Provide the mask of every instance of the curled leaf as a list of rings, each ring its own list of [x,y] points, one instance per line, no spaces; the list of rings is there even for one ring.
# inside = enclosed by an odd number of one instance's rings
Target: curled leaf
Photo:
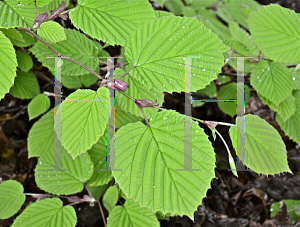
[[[34,29],[38,29],[42,23],[47,21],[48,19],[48,13],[46,12],[41,14],[35,19],[33,27]]]
[[[156,99],[154,103],[153,101],[146,99],[136,99],[135,101],[136,105],[137,105],[142,108],[156,106],[154,105],[158,105],[157,102],[157,101]]]
[[[53,10],[50,16],[49,20],[52,20],[58,17],[64,10],[66,6],[66,2],[64,0],[59,6],[59,7]],[[63,17],[62,18],[65,20]]]

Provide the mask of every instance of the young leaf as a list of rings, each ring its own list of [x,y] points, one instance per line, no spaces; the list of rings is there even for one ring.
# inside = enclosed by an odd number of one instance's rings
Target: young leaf
[[[20,30],[17,31],[22,35],[23,39],[22,41],[19,40],[12,37],[13,38],[10,38],[11,41],[13,45],[21,47],[27,47],[33,45],[35,42],[36,44],[36,38],[34,37],[30,34],[24,31]]]
[[[62,144],[70,154],[74,158],[90,149],[99,139],[104,134],[110,111],[110,99],[108,95],[108,89],[104,87],[100,87],[97,92],[90,90],[77,90],[65,99],[62,104],[62,108],[59,108],[55,117],[59,116],[63,111],[62,118],[62,136],[61,140]],[[58,133],[61,129],[57,128],[54,128]]]
[[[12,44],[8,38],[0,31],[0,45],[1,47],[0,52],[0,56],[7,56],[5,57],[1,57],[0,59],[0,63],[1,67],[0,74],[1,81],[0,86],[0,100],[4,97],[7,92],[8,94],[8,92],[12,85],[16,76],[16,72],[17,62],[15,51]],[[0,4],[2,3],[1,1]]]
[[[10,93],[14,96],[21,99],[31,99],[33,98],[40,93],[40,91],[38,81],[34,73],[30,71],[29,72],[25,72],[17,71],[17,75],[15,79],[13,87],[10,89]]]
[[[158,221],[156,217],[151,211],[144,208],[142,209],[139,205],[139,204],[131,200],[129,200],[125,202],[124,207],[120,206],[115,206],[111,212],[110,213],[108,218],[107,219],[107,227],[126,226],[143,227],[145,226],[158,227],[160,226]]]
[[[204,23],[204,25],[210,29],[221,38],[224,40],[232,39],[231,38],[231,36],[227,26],[222,23],[216,16],[216,12],[215,12],[211,10],[201,8],[198,12],[196,16],[196,18],[200,21]]]
[[[6,219],[10,217],[16,213],[21,207],[24,202],[26,197],[23,193],[24,191],[23,187],[19,182],[12,180],[8,180],[3,182],[0,184],[0,211],[1,209],[0,215],[0,219]]]
[[[80,6],[73,9],[69,14],[71,21],[76,27],[92,37],[103,41],[112,45],[118,44],[119,45],[125,46],[126,41],[136,28],[141,25],[156,18],[150,3],[146,0],[131,1],[127,0],[104,0],[100,1],[88,0],[79,0],[78,3]]]
[[[29,103],[28,108],[29,120],[31,120],[36,117],[40,115],[49,109],[50,105],[50,100],[48,96],[45,96],[45,94],[40,94],[38,95],[32,99],[33,100]]]
[[[244,164],[249,168],[254,170],[255,172],[265,174],[277,174],[283,172],[291,172],[288,165],[287,160],[287,154],[284,142],[282,140],[277,130],[272,127],[269,123],[257,116],[248,114],[243,117],[237,117],[236,121],[237,127],[235,126],[230,127],[229,133],[232,141],[233,147],[237,150],[237,139],[242,141],[243,144],[245,134],[245,160],[243,157],[239,157]],[[242,134],[237,134],[237,128],[240,125],[245,125],[245,130],[241,129]],[[237,152],[238,156],[243,155],[238,150]]]
[[[248,22],[251,34],[255,42],[258,46],[265,54],[265,55],[273,60],[288,63],[299,63],[300,59],[300,38],[299,29],[300,19],[300,15],[289,9],[281,7],[280,5],[275,4],[271,4],[260,9],[251,15],[247,22]]]
[[[136,99],[142,99],[157,100],[157,101],[160,107],[161,106],[164,100],[164,94],[153,89],[149,89],[139,82],[139,81],[129,74],[121,79],[131,86],[127,89],[125,93],[132,97]],[[143,118],[143,115],[134,102],[118,92],[116,92],[116,101],[122,109],[123,110],[130,113]],[[149,118],[158,110],[151,108],[146,108],[143,110],[147,117]],[[123,73],[124,73],[124,70],[118,69],[116,70],[115,71],[115,77],[117,77]]]
[[[140,122],[127,124],[117,131],[115,138],[115,143],[109,144],[115,146],[115,169],[124,169],[124,171],[113,171],[113,174],[120,187],[128,198],[134,198],[141,206],[150,208],[153,212],[160,211],[167,213],[182,215],[187,215],[193,220],[193,213],[206,195],[206,192],[214,175],[215,161],[215,154],[207,136],[197,123],[192,122],[192,139],[192,143],[187,140],[184,136],[184,126],[185,116],[179,114],[172,110],[157,112],[150,120],[150,128]],[[194,152],[191,160],[192,166],[184,166],[184,152],[187,147]],[[179,169],[184,169],[188,170],[190,167],[199,171],[176,171]]]
[[[40,37],[46,41],[50,43],[56,43],[67,39],[66,35],[63,28],[62,29],[61,25],[53,21],[49,21],[42,23],[40,27],[37,32]]]
[[[66,151],[66,150],[59,146],[60,144],[55,148],[57,149],[61,149],[61,154],[56,152],[60,150],[55,151],[50,149],[46,154],[39,158],[38,163],[35,170],[35,179],[38,187],[45,191],[53,194],[62,195],[68,195],[83,191],[83,183],[90,179],[93,174],[94,168],[93,164],[88,154],[83,154],[79,157],[74,160],[72,158]],[[54,155],[62,157],[54,163],[54,158],[57,159]]]
[[[185,6],[183,2],[180,0],[167,0],[164,2],[164,6],[173,13],[174,13],[174,15],[178,16],[182,14],[184,6]]]
[[[1,28],[0,31],[4,33],[4,35],[8,38],[12,38],[17,40],[20,41],[24,42],[23,36],[22,35],[19,30],[10,28],[9,29],[3,28]]]
[[[125,51],[127,61],[137,68],[131,70],[130,75],[134,77],[148,88],[154,89],[160,92],[179,92],[184,91],[185,85],[184,81],[185,77],[185,62],[182,56],[197,56],[192,60],[193,70],[191,81],[193,81],[192,91],[196,91],[203,88],[216,78],[222,67],[224,62],[223,52],[229,50],[221,41],[216,34],[213,33],[195,18],[167,17],[163,17],[145,24],[134,31],[127,43]]]
[[[288,69],[288,68],[279,63],[272,62],[270,63],[265,60],[259,62],[253,71],[251,75],[251,84],[257,91],[257,92],[261,94],[268,99],[277,106],[292,93],[293,87],[292,73]]]
[[[285,133],[287,135],[294,141],[300,144],[300,132],[299,134],[300,128],[300,124],[299,126],[300,118],[300,91],[298,90],[294,90],[293,93],[292,93],[295,98],[296,102],[295,100],[296,109],[295,114],[292,116],[286,121],[285,121],[278,115],[276,115],[276,120],[281,128]]]
[[[35,17],[35,6],[34,2],[31,3],[27,5],[18,3],[18,1],[14,0],[5,0],[5,2],[0,1],[0,13],[1,11],[0,27],[6,28],[23,27],[28,28],[32,28],[34,23]],[[37,9],[37,15],[38,15],[44,12],[44,9],[43,9],[39,7]]]
[[[95,70],[98,65],[98,59],[96,58],[98,51],[92,41],[92,40],[88,39],[85,35],[77,31],[69,29],[64,29],[67,37],[67,40],[61,42],[56,44],[52,44],[53,48],[54,48],[61,54],[69,57],[73,59],[78,61],[93,70]],[[33,53],[43,65],[47,67],[53,71],[55,66],[53,58],[45,58],[48,56],[53,56],[53,52],[47,47],[39,41],[30,49]],[[74,63],[68,61],[64,61],[62,69],[62,75],[71,76],[85,75],[90,72]]]
[[[156,17],[158,18],[171,16],[175,16],[175,15],[169,12],[165,11],[156,10],[155,13]]]
[[[112,178],[112,174],[107,167],[107,137],[104,133],[104,135],[100,137],[99,141],[95,144],[92,147],[88,152],[89,156],[90,156],[94,166],[94,173],[91,178],[87,181],[87,184],[91,186],[95,186],[104,185],[108,183]]]
[[[231,83],[221,87],[217,94],[218,104],[219,108],[225,113],[231,116],[232,117],[237,114],[237,102],[235,101],[233,101],[237,99],[237,84],[235,83]],[[248,86],[246,85],[244,86],[245,96],[245,104],[247,103],[250,97],[250,90]],[[221,102],[223,100],[230,100],[228,99],[232,99],[232,102],[227,101]]]
[[[246,46],[249,51],[250,51],[251,55],[252,56],[257,58],[259,51],[252,38],[245,30],[240,27],[239,28],[239,24],[233,21],[229,23],[229,29],[233,39],[240,42],[241,43]]]
[[[18,67],[24,71],[26,72],[30,70],[33,66],[33,62],[32,59],[28,53],[26,52],[17,51],[16,54],[17,59],[18,63]]]
[[[295,98],[295,97],[291,95],[288,97],[277,106],[269,100],[264,97],[258,93],[262,101],[271,108],[275,110],[280,116],[283,120],[284,122],[294,115],[296,111]]]
[[[37,227],[58,226],[62,226],[75,227],[77,220],[76,212],[72,206],[63,206],[63,202],[58,198],[47,198],[34,203],[28,206],[15,220],[12,227],[21,227],[26,226]]]
[[[262,7],[259,3],[253,0],[238,0],[240,1],[232,0],[225,0],[223,1],[224,3],[223,4],[219,4],[217,8],[217,13],[225,22],[230,23],[231,21],[235,21],[242,25],[244,27],[248,29],[248,25],[246,21],[247,17],[249,13],[250,12],[254,11]]]
[[[62,75],[62,84],[66,87],[72,89],[78,89],[83,87],[81,86],[87,87],[85,88],[89,87],[94,84],[98,81],[98,79],[94,74],[90,73],[86,75],[76,76],[70,76]],[[96,67],[95,72],[99,72],[100,70],[98,65],[97,68]]]
[[[53,132],[54,124],[54,109],[52,109],[44,115],[41,119],[35,123],[29,132],[28,139],[28,158],[35,157],[43,156],[46,152],[47,153],[54,151],[54,130]]]
[[[108,189],[105,193],[103,197],[103,204],[110,213],[115,206],[118,200],[119,194],[118,188],[116,186],[112,186],[108,188]]]

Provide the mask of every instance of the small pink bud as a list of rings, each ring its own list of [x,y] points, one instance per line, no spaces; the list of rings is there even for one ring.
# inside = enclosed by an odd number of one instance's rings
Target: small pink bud
[[[58,17],[60,13],[61,14],[63,12],[66,6],[66,2],[64,0],[59,6],[59,7],[53,10],[50,16],[49,20],[52,20]]]
[[[48,13],[46,12],[41,14],[35,19],[33,27],[34,29],[38,29],[42,23],[47,21],[48,19]]]
[[[204,125],[205,123],[212,131],[219,123],[218,122],[208,121],[203,121]]]
[[[136,105],[137,105],[142,108],[156,106],[154,105],[158,105],[157,101],[156,99],[154,103],[153,101],[146,99],[136,99],[135,101]]]
[[[64,20],[67,20],[68,19],[68,15],[66,14],[61,14],[58,16]]]
[[[71,196],[66,199],[70,202],[74,202],[79,203],[80,202],[84,202],[84,200],[76,196]]]
[[[95,201],[94,197],[88,195],[84,195],[83,198],[84,201],[87,202],[95,202]]]
[[[123,69],[123,65],[124,65],[123,61],[118,61],[117,66],[118,67],[122,69]]]
[[[125,92],[129,86],[126,82],[121,80],[116,80],[115,78],[114,83],[112,81],[108,81],[107,83],[107,87],[113,88],[114,89],[118,91]]]

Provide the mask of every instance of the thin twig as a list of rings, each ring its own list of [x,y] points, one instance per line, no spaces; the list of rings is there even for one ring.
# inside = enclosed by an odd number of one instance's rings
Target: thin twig
[[[138,104],[137,106],[141,112],[146,122],[148,127],[151,128],[148,120],[144,112],[140,106]]]
[[[45,45],[53,52],[59,57],[61,57],[61,58],[74,63],[82,67],[93,74],[94,75],[100,80],[102,80],[102,77],[94,71],[88,67],[77,61],[68,57],[66,57],[62,55],[57,51],[50,45],[40,37],[28,28],[19,27],[17,29],[25,31],[29,33],[36,38]]]
[[[103,219],[104,226],[107,227],[106,221],[104,215],[103,210],[101,204],[99,200],[97,200],[99,208],[100,209],[101,215]]]
[[[218,123],[218,125],[232,126],[236,126],[236,125],[224,122],[218,122],[212,121],[210,122],[217,123]],[[201,123],[204,123],[204,121],[190,116],[192,119]],[[156,108],[161,110],[165,110],[163,111],[168,110],[160,107],[154,106],[151,108]]]
[[[65,11],[59,14],[62,15],[60,14],[65,14],[69,12],[73,9],[78,8],[76,7]]]
[[[119,199],[120,204],[124,207],[124,205],[120,199],[119,197],[118,201]]]
[[[122,75],[117,78],[116,80],[120,80],[120,79],[128,74],[130,74],[128,73],[137,67],[138,66],[134,66],[133,68],[126,72]]]

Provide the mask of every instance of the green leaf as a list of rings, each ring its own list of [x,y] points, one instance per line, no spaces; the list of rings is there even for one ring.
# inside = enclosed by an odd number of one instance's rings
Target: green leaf
[[[26,52],[17,51],[16,54],[17,59],[18,63],[18,67],[24,71],[26,72],[30,70],[33,66],[33,62],[32,59],[28,53]]]
[[[299,68],[298,70],[293,69],[295,68],[290,68],[292,69],[288,69],[292,72],[293,77],[293,81],[294,89],[296,89],[300,90],[300,72]]]
[[[104,185],[108,183],[112,179],[112,175],[111,171],[108,171],[106,159],[107,155],[107,147],[106,149],[107,143],[107,137],[105,133],[104,135],[100,137],[99,141],[95,144],[92,147],[88,152],[89,156],[90,156],[94,166],[94,173],[91,178],[87,181],[87,184],[91,186],[95,186]]]
[[[13,87],[10,89],[10,93],[15,97],[22,99],[31,99],[33,98],[40,93],[40,90],[38,81],[34,73],[30,71],[29,72],[25,72],[17,71],[17,75],[15,79]]]
[[[251,73],[254,69],[256,66],[255,60],[254,62],[252,58],[248,59],[245,59],[244,64],[244,71],[245,75],[247,73]],[[244,57],[240,54],[232,54],[229,59],[228,64],[232,67],[237,70],[237,58],[234,57]],[[226,59],[228,57],[230,56],[227,54],[225,54]]]
[[[98,49],[98,53],[97,56],[100,57],[110,57],[110,54],[102,48],[104,48],[105,47],[101,45],[98,41],[94,40],[93,41],[94,46],[95,44],[97,51]],[[101,58],[99,59],[103,61],[108,60],[105,58],[101,59]]]
[[[204,9],[200,9],[197,14],[196,17],[198,20],[204,23],[204,25],[210,29],[221,38],[224,40],[231,39],[231,36],[227,26],[222,23],[216,16],[216,12],[215,12],[211,10]]]
[[[38,7],[41,7],[47,5],[52,1],[54,0],[36,0],[36,3]]]
[[[235,126],[230,127],[229,133],[232,141],[233,147],[237,150],[237,139],[244,141],[245,137],[245,160],[241,156],[240,151],[237,151],[237,155],[238,155],[242,162],[249,168],[260,174],[278,174],[282,172],[287,172],[292,173],[288,166],[287,159],[287,154],[284,142],[282,140],[277,130],[264,120],[257,116],[248,114],[242,117],[237,117],[236,121],[237,127]],[[237,128],[241,126],[245,126],[245,130],[242,129],[240,130],[241,134],[237,135]]]
[[[48,110],[50,106],[50,98],[44,94],[40,94],[38,95],[32,99],[33,100],[29,103],[28,108],[29,120],[31,120],[36,117],[42,114]]]
[[[66,40],[67,38],[63,28],[62,29],[61,25],[53,21],[49,21],[42,23],[40,27],[37,32],[38,35],[43,39],[49,43],[55,43]]]
[[[68,76],[62,75],[62,84],[66,87],[72,89],[78,89],[82,87],[82,86],[87,87],[89,87],[98,81],[98,79],[94,74],[90,73],[89,74],[80,76]],[[99,68],[98,65],[95,71],[95,72],[99,72]]]
[[[10,38],[11,41],[13,45],[21,47],[27,47],[32,45],[37,42],[36,41],[35,37],[34,37],[28,33],[24,31],[20,30],[17,31],[22,35],[24,41],[19,41],[18,39]]]
[[[276,120],[281,128],[285,133],[287,135],[294,141],[299,144],[300,144],[300,133],[299,135],[300,127],[299,123],[300,121],[300,91],[298,90],[294,90],[293,93],[292,93],[295,98],[296,102],[295,100],[296,109],[295,114],[286,121],[285,121],[278,115],[276,115]]]
[[[127,0],[104,0],[100,1],[88,0],[79,0],[78,3],[80,6],[73,9],[69,14],[71,21],[76,27],[92,37],[103,41],[112,45],[118,44],[119,45],[125,46],[126,41],[136,28],[145,23],[156,18],[150,3],[146,0],[131,1]]]
[[[278,105],[284,100],[292,93],[293,87],[292,73],[288,69],[288,68],[279,63],[271,62],[264,60],[258,63],[256,67],[253,71],[251,75],[251,84],[255,89],[259,93],[263,96],[270,100],[270,101],[276,105]]]
[[[215,84],[213,80],[212,82],[203,89],[202,89],[196,92],[199,94],[205,94],[211,98],[212,98],[216,95],[217,89]]]
[[[62,226],[75,227],[77,221],[76,212],[72,206],[63,206],[63,202],[58,198],[47,198],[34,203],[28,206],[15,220],[12,227],[21,227],[26,226],[37,227],[58,226]]]
[[[59,148],[60,143],[56,148],[56,151],[50,150],[41,157],[39,158],[38,163],[35,170],[35,180],[38,187],[47,192],[58,195],[68,195],[83,191],[84,185],[82,184],[89,180],[93,174],[94,170],[94,167],[88,154],[86,153],[78,157],[74,161],[72,158],[66,151],[66,150],[61,147],[61,155]]]
[[[23,4],[29,4],[35,1],[33,0],[16,0],[19,2]]]
[[[66,10],[69,5],[69,2],[71,1],[66,0],[53,0],[47,5],[49,6],[47,6],[50,11],[51,9],[51,11],[59,7],[60,4],[64,1],[66,2],[66,8],[65,8]]]
[[[129,114],[131,113],[126,113],[125,111],[121,109],[120,104],[119,106],[118,102],[115,102],[115,126],[116,128],[120,128],[125,125],[129,123],[132,123],[143,120],[143,118],[139,117],[138,117],[135,115]],[[146,110],[145,108],[144,110]]]
[[[229,23],[229,29],[231,33],[233,39],[240,42],[241,43],[246,46],[246,48],[250,51],[251,55],[252,56],[257,58],[258,54],[259,56],[259,51],[251,36],[243,29],[239,27],[238,23],[237,23],[233,21]]]
[[[139,81],[129,74],[122,78],[121,79],[130,85],[124,93],[134,98],[135,99],[148,99],[152,101],[158,100],[157,101],[160,107],[161,106],[164,100],[164,94],[157,91],[153,89],[149,89],[139,82]],[[114,95],[116,95],[116,100],[122,110],[143,118],[143,116],[141,112],[135,103],[135,102],[129,99],[125,96],[118,92]],[[147,117],[150,118],[156,111],[157,113],[157,109],[153,108],[144,108],[143,110]],[[116,78],[126,72],[118,68],[115,72],[115,76]]]
[[[236,40],[231,39],[229,40],[224,40],[224,43],[229,46],[239,54],[243,55],[244,56],[251,56],[251,53],[249,49],[242,43]]]
[[[107,185],[103,185],[95,187],[87,185],[87,187],[90,192],[96,201],[100,195],[104,192],[107,187]]]
[[[184,126],[185,116],[177,113],[173,109],[156,113],[150,120],[150,128],[140,122],[127,124],[117,131],[115,138],[115,169],[124,169],[124,171],[113,171],[113,174],[120,187],[127,197],[139,202],[140,206],[150,208],[153,212],[160,211],[164,213],[169,213],[181,215],[188,215],[192,220],[194,212],[205,196],[211,181],[214,176],[215,161],[215,154],[208,137],[196,122],[192,122],[192,134],[193,142],[191,143],[184,139]],[[193,152],[191,159],[193,169],[200,169],[200,171],[175,171],[178,169],[184,169],[184,148],[186,144]],[[191,166],[186,166],[186,168],[191,168]]]
[[[300,218],[300,201],[294,200],[283,200],[283,201],[286,205],[288,214],[290,217],[291,222],[293,223],[297,222]],[[271,211],[271,215],[269,216],[273,217],[276,216],[279,211],[281,204],[281,202],[277,202],[272,204],[270,209]]]
[[[107,219],[107,227],[119,227],[123,226],[130,227],[143,227],[145,226],[158,227],[160,226],[158,221],[156,217],[151,211],[144,208],[142,209],[139,205],[139,204],[131,200],[129,200],[125,202],[124,207],[120,206],[115,206],[114,208]]]
[[[1,64],[0,76],[1,80],[0,85],[0,100],[4,97],[6,93],[8,93],[13,83],[16,76],[16,72],[17,62],[15,51],[9,39],[0,31],[0,56],[4,56],[0,58],[0,66]]]
[[[195,18],[169,17],[164,17],[150,22],[135,30],[129,39],[125,49],[127,61],[137,67],[131,71],[130,75],[134,77],[148,88],[154,89],[160,92],[179,92],[184,91],[185,87],[184,80],[185,66],[185,62],[182,56],[196,56],[200,58],[193,58],[192,63],[193,67],[192,74],[192,83],[193,81],[192,91],[196,91],[203,88],[216,78],[224,63],[224,56],[221,54],[229,49],[223,44],[219,38]]]
[[[230,81],[231,80],[229,76],[221,75],[219,75],[218,78],[221,83],[222,84]]]
[[[169,10],[174,13],[174,15],[178,16],[182,14],[184,6],[185,6],[183,2],[180,0],[167,0],[164,2],[164,6]]]
[[[104,87],[100,87],[96,92],[88,89],[76,91],[67,97],[62,103],[62,107],[58,109],[57,113],[60,114],[63,112],[62,116],[62,144],[70,154],[74,158],[91,148],[93,144],[95,144],[104,133],[110,112],[110,99],[108,95],[108,89]],[[55,128],[57,132],[61,129]]]
[[[35,18],[35,5],[32,1],[32,3],[27,5],[25,4],[18,3],[18,1],[14,0],[5,0],[5,2],[0,2],[0,10],[1,14],[0,23],[0,27],[5,28],[12,28],[17,27],[32,28]],[[37,15],[41,14],[44,10],[41,8],[37,8]]]
[[[9,180],[2,182],[0,185],[0,208],[1,212],[0,215],[0,219],[6,219],[14,215],[20,209],[26,198],[27,197],[23,194],[24,190],[23,186],[18,182],[13,180]]]
[[[220,0],[192,0],[191,5],[192,6],[195,8],[206,7],[210,7],[216,3],[220,2],[218,1]]]
[[[12,38],[17,40],[20,41],[24,42],[24,40],[22,34],[18,31],[20,30],[10,28],[6,29],[7,28],[1,28],[0,31],[4,33],[4,35],[8,38]]]
[[[300,59],[300,38],[299,29],[300,19],[300,15],[289,9],[281,7],[280,5],[274,4],[270,4],[272,5],[264,6],[263,8],[252,14],[248,20],[248,22],[251,34],[259,48],[264,52],[266,57],[270,58],[273,60],[288,63],[299,63]]]
[[[240,1],[232,0],[225,0],[223,1],[224,3],[223,4],[219,4],[217,13],[225,22],[230,23],[231,21],[235,21],[242,25],[244,27],[248,29],[248,25],[246,21],[247,18],[249,13],[258,9],[262,7],[260,4],[253,0],[238,0]]]
[[[116,186],[112,186],[108,188],[108,189],[105,193],[103,197],[103,204],[108,211],[110,213],[115,206],[118,200],[119,195],[118,188]]]
[[[259,96],[265,104],[276,111],[280,116],[283,120],[284,122],[289,119],[292,115],[294,115],[296,110],[295,101],[295,97],[291,95],[288,97],[277,106],[269,100],[259,94]]]
[[[186,5],[183,9],[183,15],[186,17],[195,17],[197,14],[193,7],[187,6]]]
[[[155,13],[156,17],[158,18],[171,16],[175,16],[175,15],[169,12],[165,11],[156,10]]]
[[[46,153],[54,151],[54,130],[53,132],[54,124],[54,109],[51,109],[50,111],[46,113],[43,117],[36,122],[34,124],[29,132],[28,139],[28,158],[41,156],[45,154]]]
[[[237,114],[237,102],[233,100],[237,100],[237,84],[235,83],[231,83],[221,87],[217,94],[218,104],[219,108],[225,113],[231,116],[232,117]],[[250,90],[248,86],[246,85],[244,85],[245,97],[245,104],[247,103],[250,97]],[[223,100],[229,100],[232,99],[232,101],[228,101],[220,102]]]
[[[83,34],[77,31],[69,29],[64,29],[67,36],[67,40],[61,42],[56,44],[52,44],[52,47],[58,51],[61,55],[67,56],[77,61],[94,70],[98,67],[98,62],[97,55],[98,51],[92,41]],[[44,66],[49,68],[50,70],[54,71],[55,65],[53,58],[45,58],[49,56],[53,56],[53,52],[47,47],[39,41],[30,49],[33,53]],[[62,70],[62,75],[69,76],[74,76],[85,75],[90,72],[74,63],[64,60]]]

